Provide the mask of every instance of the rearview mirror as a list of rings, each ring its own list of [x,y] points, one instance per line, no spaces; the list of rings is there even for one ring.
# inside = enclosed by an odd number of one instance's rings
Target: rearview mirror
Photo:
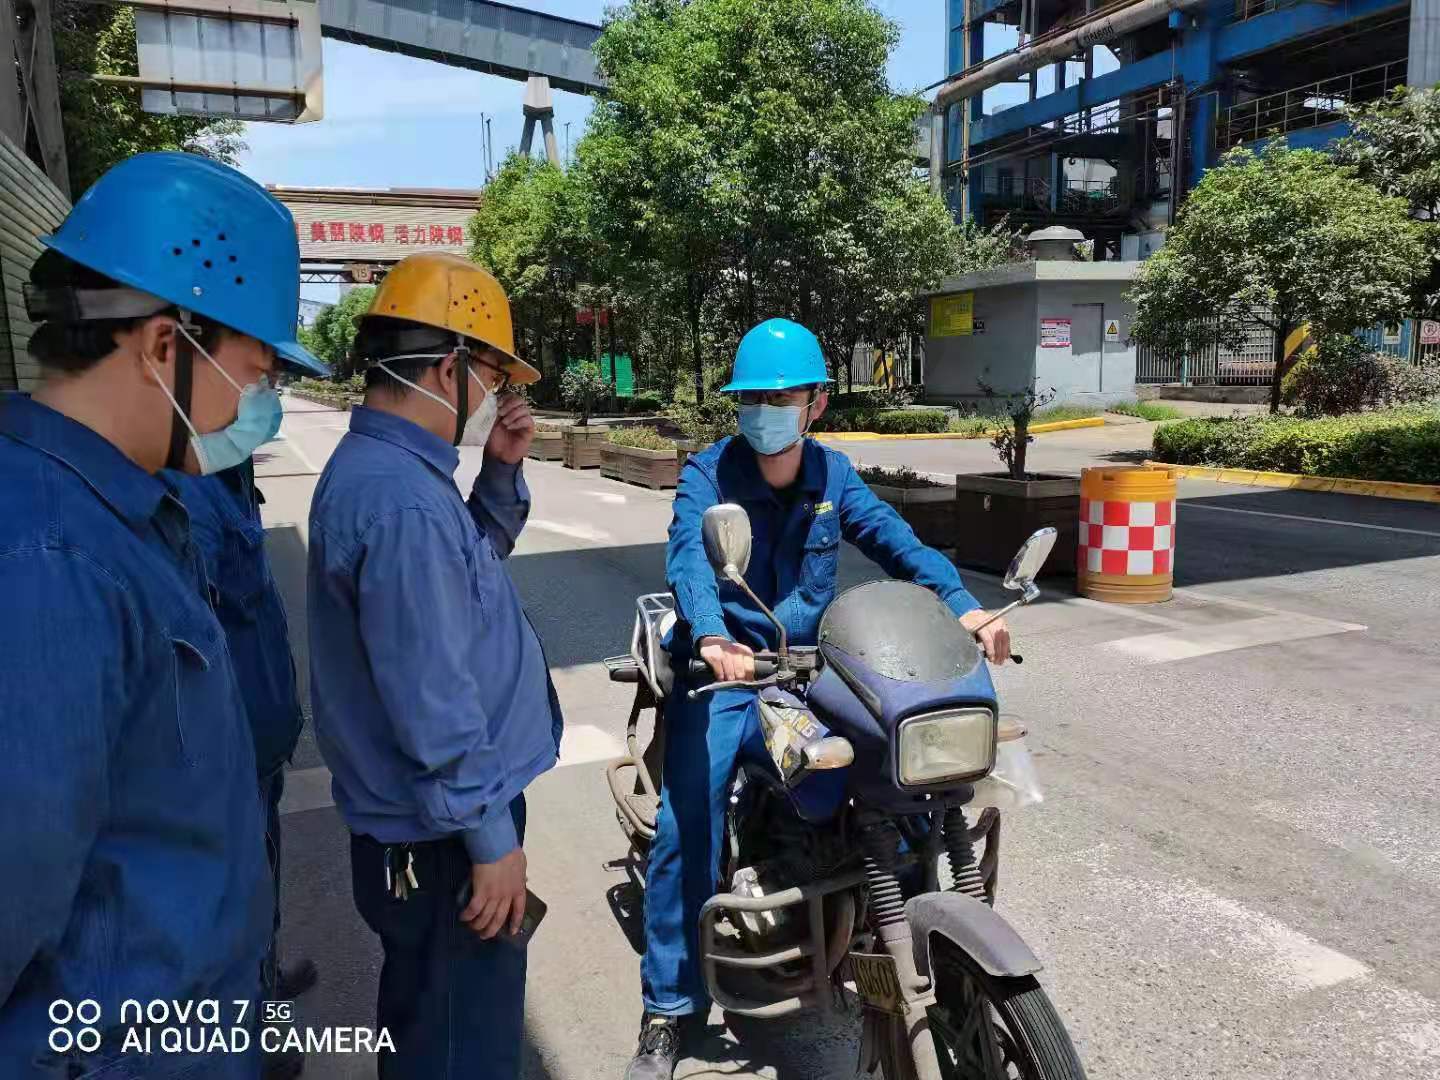
[[[752,547],[752,530],[746,511],[737,504],[714,505],[705,511],[702,520],[702,534],[707,556],[717,575],[733,580],[737,577],[742,577],[748,568]]]
[[[1051,526],[1036,531],[1021,546],[1012,560],[1002,583],[1006,589],[1024,593],[1029,591],[1052,550],[1057,537],[1057,530]]]

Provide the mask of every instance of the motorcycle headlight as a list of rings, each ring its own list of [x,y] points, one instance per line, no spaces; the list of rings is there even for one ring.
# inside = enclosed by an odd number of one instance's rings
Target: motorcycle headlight
[[[902,721],[898,730],[898,776],[901,784],[907,786],[931,785],[948,781],[961,782],[981,777],[993,768],[996,749],[996,720],[994,712],[984,708],[967,708],[922,715]]]

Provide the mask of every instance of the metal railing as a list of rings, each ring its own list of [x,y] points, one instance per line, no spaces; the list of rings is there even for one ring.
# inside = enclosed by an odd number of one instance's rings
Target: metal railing
[[[1222,149],[1343,120],[1347,106],[1379,99],[1405,83],[1407,62],[1399,60],[1283,91],[1231,106],[1224,111],[1216,124],[1216,145]]]
[[[1136,383],[1183,385],[1268,385],[1273,375],[1273,331],[1257,321],[1249,321],[1243,328],[1243,341],[1234,349],[1212,343],[1173,353],[1139,344],[1136,351]],[[1397,325],[1377,326],[1357,331],[1355,335],[1373,349],[1418,366],[1440,364],[1440,324],[1431,324],[1431,341],[1425,341],[1421,320],[1408,319]],[[1209,320],[1208,331],[1215,329],[1215,320]]]
[[[1097,217],[1117,213],[1123,208],[1116,180],[1062,180],[1052,208],[1051,196],[1052,184],[1047,178],[1005,177],[987,175],[982,182],[982,192],[987,202],[995,206],[1030,211],[1049,212],[1069,216]]]

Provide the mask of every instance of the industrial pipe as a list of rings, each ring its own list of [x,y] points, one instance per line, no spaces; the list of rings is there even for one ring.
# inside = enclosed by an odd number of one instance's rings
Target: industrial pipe
[[[1116,11],[1101,13],[1070,30],[1045,38],[1001,56],[944,84],[935,96],[934,107],[938,113],[955,101],[972,98],[989,88],[1051,63],[1066,59],[1082,49],[1104,44],[1167,16],[1172,11],[1182,11],[1199,6],[1206,0],[1139,0]]]

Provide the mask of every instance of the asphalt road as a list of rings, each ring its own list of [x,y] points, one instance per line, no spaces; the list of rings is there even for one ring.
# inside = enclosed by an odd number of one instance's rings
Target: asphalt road
[[[1004,708],[1028,726],[1047,800],[1006,820],[999,907],[1046,961],[1044,978],[1094,1079],[1433,1080],[1440,1072],[1440,662],[1434,619],[1440,597],[1440,510],[1416,504],[1185,481],[1179,514],[1176,599],[1143,609],[1102,605],[1054,590],[1011,621],[1027,663],[997,673]],[[533,886],[552,911],[533,944],[527,1014],[530,1078],[618,1078],[632,1047],[639,1010],[633,902],[606,864],[625,850],[604,781],[604,761],[618,752],[629,696],[607,681],[598,660],[627,646],[635,594],[660,589],[670,497],[545,464],[527,464],[535,509],[510,568],[547,645],[569,725],[561,766],[531,787],[529,853]],[[372,1024],[378,948],[352,909],[344,834],[307,728],[286,799],[285,951],[318,960],[322,983],[300,1003],[300,1022],[315,1026]],[[261,463],[271,550],[290,604],[300,666],[304,669],[304,522],[315,473],[345,428],[346,416],[291,403],[285,444]],[[853,1077],[855,1022],[725,1026],[716,1012],[710,1040],[681,1076]],[[1136,456],[1148,441],[1148,424],[1037,436],[1034,468],[1062,470]],[[950,472],[991,468],[983,441],[846,443],[853,458]],[[336,1055],[311,1061],[307,1077],[373,1077],[372,1061]],[[841,575],[857,582],[876,573],[860,555],[847,550]],[[969,576],[982,602],[1000,599],[994,581]],[[459,479],[466,485],[479,460],[466,450]]]

